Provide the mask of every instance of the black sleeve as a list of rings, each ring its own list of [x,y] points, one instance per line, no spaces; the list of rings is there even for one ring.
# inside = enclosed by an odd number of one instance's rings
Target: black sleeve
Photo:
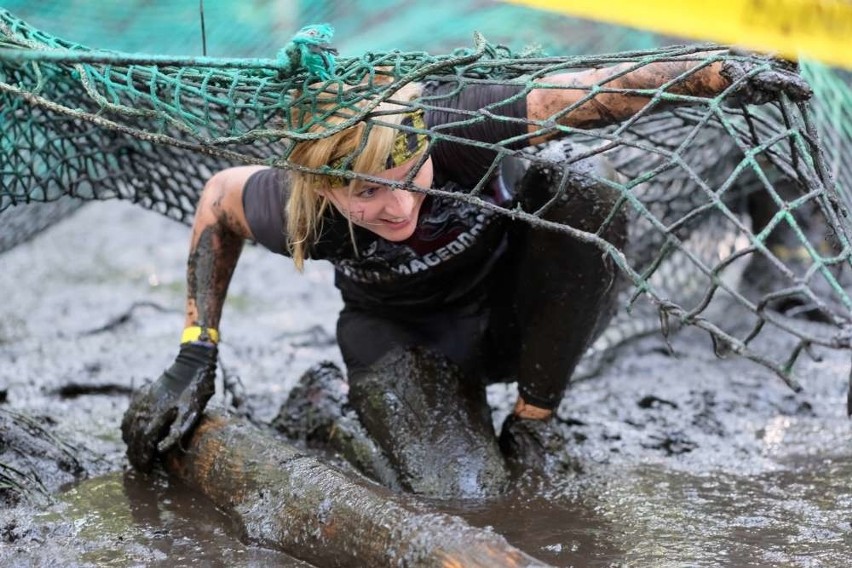
[[[289,256],[286,233],[285,216],[285,208],[289,193],[289,177],[285,171],[274,168],[257,171],[249,177],[244,187],[242,199],[245,214],[250,230],[256,241],[271,251],[280,254]]]
[[[503,142],[523,135],[529,132],[524,120],[496,120],[476,115],[470,112],[453,112],[454,108],[463,111],[477,111],[483,108],[494,115],[525,120],[527,115],[526,102],[522,86],[511,85],[472,84],[461,87],[457,82],[449,81],[436,84],[428,84],[422,100],[427,107],[425,121],[430,130],[443,134],[449,134],[468,140],[493,144],[504,144],[506,148],[515,149],[528,145],[523,140],[510,143]],[[455,141],[438,141],[432,148],[431,155],[435,172],[435,181],[439,186],[451,181],[465,187],[472,187],[477,184],[497,157],[497,151]]]

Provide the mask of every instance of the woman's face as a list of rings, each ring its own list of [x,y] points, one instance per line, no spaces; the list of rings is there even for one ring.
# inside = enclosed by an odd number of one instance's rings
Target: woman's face
[[[354,224],[366,228],[386,240],[396,242],[405,240],[412,235],[416,227],[421,207],[425,194],[396,189],[376,183],[365,182],[352,192],[348,187],[325,190],[323,193],[336,208]],[[375,176],[394,181],[402,181],[417,163],[419,155],[395,168],[380,173]],[[413,184],[422,187],[431,187],[433,173],[431,159],[428,158],[413,179]]]

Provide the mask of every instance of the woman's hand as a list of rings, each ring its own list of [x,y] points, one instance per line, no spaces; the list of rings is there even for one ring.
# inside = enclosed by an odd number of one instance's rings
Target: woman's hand
[[[789,61],[768,56],[749,55],[745,57],[727,59],[723,62],[720,73],[735,89],[735,94],[725,101],[742,104],[763,104],[777,99],[782,93],[795,102],[801,102],[809,99],[813,94],[810,85],[798,74],[797,65]]]
[[[217,349],[215,344],[187,343],[182,345],[175,361],[156,381],[144,386],[135,393],[123,418],[121,427],[123,439],[127,445],[128,459],[135,468],[147,472],[151,470],[159,453],[166,453],[191,432],[202,416],[204,408],[215,391],[215,375],[217,364]]]
[[[516,473],[528,470],[532,470],[541,473],[546,469],[548,455],[555,455],[564,449],[564,440],[554,428],[552,421],[553,410],[533,405],[527,402],[519,395],[512,414],[504,421],[499,438],[499,443],[501,450],[512,468]]]
[[[528,471],[542,474],[547,470],[548,458],[555,458],[564,453],[566,441],[561,434],[551,418],[543,419],[522,418],[513,413],[507,417],[502,426],[499,438],[499,445],[502,452],[512,470],[516,475]]]
[[[264,167],[243,166],[224,170],[214,175],[205,186],[196,209],[187,268],[187,293],[185,329],[197,327],[209,330],[217,328],[230,279],[237,265],[244,239],[252,238],[242,205],[243,187],[250,176]],[[127,455],[132,465],[141,471],[150,471],[158,454],[169,450],[189,433],[198,422],[209,399],[213,395],[217,356],[216,343],[196,342],[192,339],[182,345],[174,364],[161,375],[158,380],[138,390],[134,395],[122,421],[122,436],[127,446]]]

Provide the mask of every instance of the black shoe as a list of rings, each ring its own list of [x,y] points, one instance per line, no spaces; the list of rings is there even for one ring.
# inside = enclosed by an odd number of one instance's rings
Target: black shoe
[[[293,388],[278,414],[271,424],[275,429],[292,439],[310,443],[314,442],[322,444],[327,442],[335,424],[346,412],[348,385],[341,371],[333,362],[321,362],[308,369]]]

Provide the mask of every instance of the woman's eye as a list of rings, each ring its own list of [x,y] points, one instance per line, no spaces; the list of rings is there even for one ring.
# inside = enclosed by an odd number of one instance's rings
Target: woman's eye
[[[368,198],[374,196],[378,190],[378,188],[374,186],[363,186],[355,195],[360,198]]]

